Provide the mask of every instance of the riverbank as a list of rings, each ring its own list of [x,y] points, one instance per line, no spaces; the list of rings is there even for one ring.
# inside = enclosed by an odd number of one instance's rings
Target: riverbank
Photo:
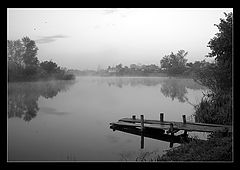
[[[196,139],[191,141],[190,143],[183,144],[178,147],[172,149],[167,151],[167,153],[161,156],[156,156],[158,157],[154,160],[157,161],[208,161],[232,161],[233,157],[232,153],[232,135],[227,136],[223,136],[218,134],[213,134],[207,141],[199,140]]]
[[[19,82],[30,82],[43,81],[58,80],[75,80],[76,78],[76,76],[72,74],[61,74],[57,75],[57,74],[55,75],[51,75],[43,77],[29,77],[31,78],[27,77],[21,77],[17,79],[12,79],[8,77],[8,83]]]
[[[225,163],[230,162],[229,163],[233,161],[233,154],[232,139],[233,139],[231,134],[223,136],[222,134],[218,133],[214,133],[207,139],[209,140],[200,140],[196,137],[192,138],[192,140],[188,143],[184,143],[177,147],[172,148],[168,150],[165,150],[165,154],[157,155],[153,152],[143,152],[140,154],[145,155],[146,156],[142,158],[139,154],[136,158],[137,161],[143,162],[186,162],[184,161],[191,162],[227,162]]]

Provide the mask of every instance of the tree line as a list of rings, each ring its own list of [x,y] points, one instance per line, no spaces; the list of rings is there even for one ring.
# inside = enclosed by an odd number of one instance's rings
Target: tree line
[[[145,65],[139,64],[130,64],[130,66],[124,66],[120,63],[115,66],[109,66],[105,69],[98,69],[95,73],[95,75],[108,76],[165,76],[185,76],[193,78],[195,78],[197,73],[201,70],[203,70],[207,67],[214,64],[206,61],[205,60],[192,62],[187,62],[186,56],[189,53],[184,50],[179,50],[175,55],[172,51],[169,55],[165,55],[160,61],[160,66],[158,66],[154,64]]]
[[[8,80],[9,82],[16,81],[27,81],[44,80],[55,79],[70,80],[75,78],[73,74],[68,74],[66,69],[59,66],[54,62],[50,60],[51,61],[46,61],[40,62],[37,57],[37,53],[38,49],[35,42],[28,37],[24,37],[20,40],[21,39],[15,40],[7,40],[7,46],[8,68]]]

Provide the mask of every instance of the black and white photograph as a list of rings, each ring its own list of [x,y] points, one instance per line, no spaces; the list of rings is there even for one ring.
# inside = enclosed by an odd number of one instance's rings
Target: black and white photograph
[[[233,119],[233,8],[7,8],[7,140],[7,153],[6,158],[8,163],[17,162],[65,162],[69,163],[82,162],[149,162],[153,163],[180,162],[186,163],[191,162],[225,162],[229,163],[234,162]]]

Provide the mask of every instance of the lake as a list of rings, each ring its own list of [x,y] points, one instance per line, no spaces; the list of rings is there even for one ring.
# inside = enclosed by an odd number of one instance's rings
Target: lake
[[[145,156],[150,158],[165,153],[165,150],[169,149],[169,142],[144,137],[144,148],[140,149],[140,144],[141,136],[136,135],[110,129],[110,123],[115,122],[124,117],[131,117],[135,114],[138,119],[142,113],[145,119],[155,119],[159,120],[159,113],[164,112],[164,120],[175,121],[182,121],[182,115],[185,114],[188,121],[194,122],[194,105],[200,102],[206,88],[199,85],[190,79],[167,77],[78,77],[73,81],[59,81],[12,83],[8,83],[8,120],[7,124],[8,144],[8,161],[123,161],[127,160],[131,161],[135,161],[137,157]],[[206,139],[207,133],[189,133],[190,136],[196,136],[202,139]],[[175,143],[173,147],[179,146],[179,144]]]

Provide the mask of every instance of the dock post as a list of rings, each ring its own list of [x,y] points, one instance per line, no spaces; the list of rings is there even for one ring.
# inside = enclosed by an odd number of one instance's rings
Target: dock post
[[[144,135],[142,131],[141,134],[141,149],[144,149]]]
[[[135,120],[136,120],[136,115],[132,115],[132,119]],[[135,123],[134,121],[133,123]]]
[[[174,131],[173,127],[173,123],[170,123],[170,128],[171,138],[172,136],[170,143],[170,148],[174,147],[173,146],[173,138],[174,136],[173,129]]]
[[[164,116],[164,113],[160,113],[160,122],[163,122],[164,118],[163,120]]]
[[[186,115],[182,115],[183,120],[183,124],[186,124]]]
[[[183,124],[186,124],[186,115],[182,115],[183,120]],[[187,132],[188,131],[184,130],[184,135],[187,136]]]
[[[171,135],[175,134],[173,132],[173,123],[170,123],[170,131]]]
[[[141,117],[141,130],[143,133],[144,127],[144,115],[139,116]]]
[[[141,117],[141,149],[145,148],[144,147],[144,136],[143,132],[144,128],[144,115],[139,116]]]

